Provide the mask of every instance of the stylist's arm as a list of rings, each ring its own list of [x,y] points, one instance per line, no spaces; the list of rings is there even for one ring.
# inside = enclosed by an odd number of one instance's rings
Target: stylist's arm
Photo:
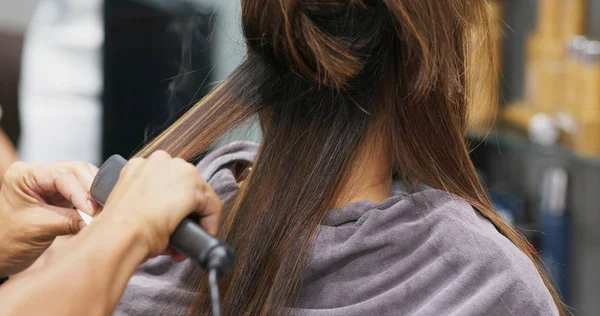
[[[183,219],[193,211],[201,216],[201,223],[210,233],[215,233],[218,226],[222,203],[192,165],[180,159],[173,159],[164,152],[157,152],[147,159],[132,159],[123,170],[120,177],[103,210],[89,226],[71,239],[61,249],[62,253],[53,256],[45,269],[28,275],[14,282],[9,281],[0,287],[0,314],[14,315],[107,315],[113,311],[130,277],[137,267],[147,259],[161,254],[167,248],[169,237]]]

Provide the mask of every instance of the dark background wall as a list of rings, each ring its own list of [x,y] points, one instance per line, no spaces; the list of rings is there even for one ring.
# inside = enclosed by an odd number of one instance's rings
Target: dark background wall
[[[20,78],[20,64],[23,39],[21,34],[11,32],[7,32],[0,29],[0,104],[3,110],[3,115],[0,121],[0,125],[13,143],[17,142],[19,137],[20,131],[18,101],[18,86]]]
[[[210,81],[209,70],[212,65],[212,57],[208,42],[211,26],[208,14],[199,7],[178,11],[165,11],[139,1],[121,0],[106,0],[105,5],[104,88],[103,102],[104,106],[102,151],[104,160],[113,154],[120,154],[125,157],[129,157],[139,149],[142,144],[157,134],[177,118],[196,101],[202,98],[208,90]]]

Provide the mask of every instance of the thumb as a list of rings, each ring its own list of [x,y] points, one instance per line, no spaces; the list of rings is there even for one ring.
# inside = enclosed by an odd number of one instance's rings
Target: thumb
[[[76,210],[46,205],[40,209],[43,212],[41,216],[37,216],[35,221],[40,231],[41,235],[51,238],[59,236],[77,234],[85,225],[85,224]]]

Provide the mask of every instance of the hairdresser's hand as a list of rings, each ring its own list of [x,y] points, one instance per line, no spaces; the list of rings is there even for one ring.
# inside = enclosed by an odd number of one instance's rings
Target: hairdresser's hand
[[[200,175],[193,165],[179,158],[172,158],[166,153],[162,151],[154,152],[148,159],[137,158],[131,159],[122,171],[119,180],[108,199],[101,215],[96,219],[94,223],[101,221],[114,221],[116,227],[130,227],[138,231],[141,240],[145,245],[148,257],[158,256],[165,251],[171,234],[185,217],[192,213],[198,213],[200,220],[200,224],[212,235],[217,233],[222,206],[222,202],[212,189]]]
[[[30,164],[18,162],[12,165],[5,174],[4,181],[0,191],[0,277],[12,275],[22,271],[31,265],[52,243],[57,236],[73,234],[77,233],[83,225],[80,217],[73,207],[90,214],[95,213],[95,205],[89,201],[88,192],[97,170],[95,166],[85,163]]]

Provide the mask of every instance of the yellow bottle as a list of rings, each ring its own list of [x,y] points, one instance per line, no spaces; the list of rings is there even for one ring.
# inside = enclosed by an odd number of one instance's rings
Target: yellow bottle
[[[583,87],[581,105],[576,115],[578,121],[577,138],[575,144],[575,148],[578,153],[584,156],[600,156],[600,41],[590,40],[586,45],[583,58],[583,68],[582,77]]]
[[[571,39],[567,45],[567,59],[565,65],[566,71],[564,85],[564,102],[557,116],[558,122],[563,132],[561,139],[564,146],[568,148],[573,148],[577,130],[577,121],[576,116],[582,103],[583,83],[583,56],[587,42],[587,38],[583,36],[576,36]]]
[[[563,39],[544,36],[538,39],[537,47],[538,57],[538,79],[539,87],[538,96],[539,100],[536,109],[540,112],[552,115],[561,108],[564,101],[565,58],[566,50]]]
[[[568,40],[577,35],[582,35],[586,33],[586,25],[587,21],[586,16],[586,10],[587,6],[585,0],[564,0],[564,12],[565,10],[564,19],[564,37]]]
[[[567,46],[566,77],[565,88],[566,87],[564,108],[563,112],[572,117],[575,118],[575,113],[577,113],[581,102],[583,79],[582,81],[583,65],[583,56],[587,43],[587,38],[584,36],[574,36],[569,42]]]
[[[542,37],[548,37],[559,38],[563,37],[563,32],[562,27],[564,19],[562,14],[564,5],[564,0],[538,0],[538,31]]]

